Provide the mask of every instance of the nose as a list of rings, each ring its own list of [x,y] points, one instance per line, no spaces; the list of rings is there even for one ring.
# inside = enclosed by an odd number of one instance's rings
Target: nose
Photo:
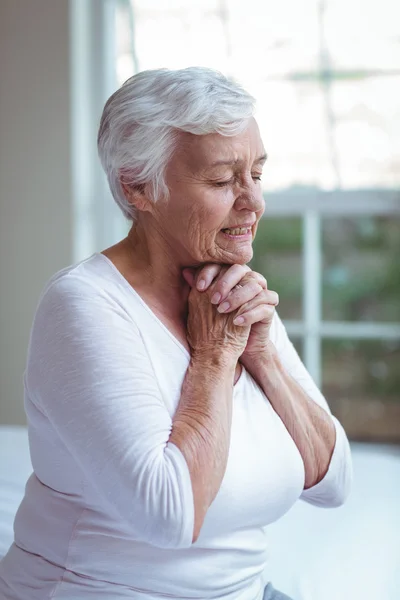
[[[241,187],[241,189],[236,198],[235,203],[235,208],[238,210],[242,210],[246,209],[252,212],[258,212],[265,209],[265,203],[261,187],[260,185],[255,183],[252,180],[252,182]]]

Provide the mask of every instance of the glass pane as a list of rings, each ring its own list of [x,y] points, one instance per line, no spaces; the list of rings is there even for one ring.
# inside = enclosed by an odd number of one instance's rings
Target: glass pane
[[[137,71],[162,67],[175,69],[195,65],[209,66],[235,78],[256,98],[259,109],[257,117],[270,160],[267,176],[263,184],[265,189],[280,189],[295,186],[318,186],[330,190],[336,183],[330,159],[325,123],[324,101],[316,72],[319,64],[318,35],[318,0],[304,0],[300,3],[293,0],[284,0],[274,4],[270,2],[227,0],[223,3],[218,0],[175,0],[169,3],[162,0],[121,1],[116,25],[117,51],[117,76],[119,85]],[[293,71],[312,72],[311,80],[299,81],[281,80]],[[289,12],[292,19],[286,19]]]
[[[329,54],[335,69],[399,69],[400,61],[400,45],[398,41],[400,15],[397,0],[362,0],[362,2],[345,0],[327,0],[326,5],[324,23],[326,42],[329,50]]]
[[[332,113],[334,114],[332,126],[333,139],[332,143],[333,151],[336,155],[338,175],[338,185],[345,188],[396,187],[400,184],[400,111],[399,107],[400,85],[400,75],[389,77],[372,77],[364,79],[355,78],[348,80],[334,81],[331,86],[330,100]]]
[[[294,346],[302,361],[304,362],[304,358],[303,351],[304,347],[303,338],[292,336],[289,333],[289,338],[292,343]]]
[[[137,70],[134,59],[135,55],[132,12],[129,2],[119,1],[117,5],[115,25],[115,39],[116,61],[116,81],[118,87],[134,74]]]
[[[310,188],[331,189],[336,187],[337,180],[331,157],[330,139],[326,125],[326,107],[321,84],[315,76],[313,81],[293,81],[265,82],[256,79],[248,83],[247,88],[257,100],[256,117],[269,158],[264,171],[263,185],[265,190],[275,190],[289,188]]]
[[[304,0],[300,3],[293,0],[282,0],[278,3],[249,0],[245,3],[237,0],[189,0],[170,0],[130,0],[133,17],[135,49],[138,60],[138,70],[163,67],[178,68],[194,65],[210,66],[235,76],[245,83],[249,79],[280,76],[298,69],[315,70],[319,61],[317,0]],[[121,11],[130,1],[120,1]],[[290,12],[291,18],[286,18]],[[262,56],[262,62],[257,58]]]
[[[362,9],[356,0],[326,0],[322,11],[320,0],[283,0],[279,2],[250,0],[245,3],[238,0],[170,0],[119,0],[116,27],[117,53],[117,76],[119,85],[136,71],[161,67],[180,68],[192,65],[210,66],[236,78],[257,100],[257,117],[267,151],[270,156],[263,185],[266,190],[309,187],[329,190],[339,188],[393,187],[400,183],[400,126],[398,94],[400,87],[400,45],[397,38],[397,21],[394,17],[393,0],[366,0]],[[321,71],[322,57],[334,71],[329,84]],[[361,72],[368,68],[373,74],[382,69],[393,76],[366,77]],[[327,46],[321,50],[321,41]]]
[[[400,322],[400,270],[399,266],[400,246],[400,219],[394,217],[367,216],[355,218],[326,218],[322,220],[323,272],[323,320]]]
[[[400,442],[400,341],[352,340],[331,340],[324,340],[322,345],[323,381],[323,391],[333,412],[340,420],[351,438],[383,440]]]
[[[260,221],[254,245],[254,257],[251,264],[253,269],[263,274],[267,279],[269,288],[277,292],[280,298],[278,310],[282,319],[291,319],[300,320],[302,315],[302,218],[270,218],[266,217]]]

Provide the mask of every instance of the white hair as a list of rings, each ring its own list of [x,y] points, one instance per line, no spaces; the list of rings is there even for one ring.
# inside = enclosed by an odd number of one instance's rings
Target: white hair
[[[136,210],[127,200],[121,185],[121,176],[127,185],[139,187],[147,185],[151,200],[156,201],[161,198],[168,198],[168,189],[165,182],[165,170],[176,146],[181,131],[199,135],[218,133],[225,136],[235,135],[243,131],[254,111],[254,98],[235,82],[216,71],[201,67],[191,67],[179,70],[160,69],[143,71],[130,78],[108,99],[102,114],[98,135],[98,150],[100,159],[107,176],[112,195],[126,217],[134,222]]]

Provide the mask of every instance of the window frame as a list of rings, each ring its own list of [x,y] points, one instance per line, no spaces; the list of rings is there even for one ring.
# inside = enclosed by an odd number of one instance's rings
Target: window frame
[[[322,239],[321,222],[323,217],[330,216],[334,217],[381,216],[400,216],[400,193],[391,189],[352,190],[339,190],[332,191],[313,190],[299,192],[289,191],[265,193],[266,208],[264,218],[300,216],[303,222],[303,241],[302,248],[303,282],[302,298],[303,302],[303,320],[284,320],[289,336],[294,336],[303,340],[303,362],[319,387],[322,383],[322,339],[366,339],[387,340],[400,339],[400,323],[388,323],[339,321],[323,320],[322,315]]]
[[[71,108],[71,153],[73,220],[74,229],[73,250],[73,261],[78,262],[94,252],[114,244],[127,222],[120,210],[112,199],[107,180],[97,155],[96,139],[100,119],[104,104],[117,87],[115,68],[116,57],[115,32],[115,20],[118,0],[70,0],[70,29],[71,35],[70,54]]]

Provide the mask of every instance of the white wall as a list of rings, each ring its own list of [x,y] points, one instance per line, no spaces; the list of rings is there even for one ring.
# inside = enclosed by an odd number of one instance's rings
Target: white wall
[[[47,279],[56,271],[73,261],[73,207],[71,186],[70,59],[69,0],[1,0],[0,5],[0,424],[23,424],[25,420],[23,408],[23,389],[22,380],[30,328],[39,295]]]

